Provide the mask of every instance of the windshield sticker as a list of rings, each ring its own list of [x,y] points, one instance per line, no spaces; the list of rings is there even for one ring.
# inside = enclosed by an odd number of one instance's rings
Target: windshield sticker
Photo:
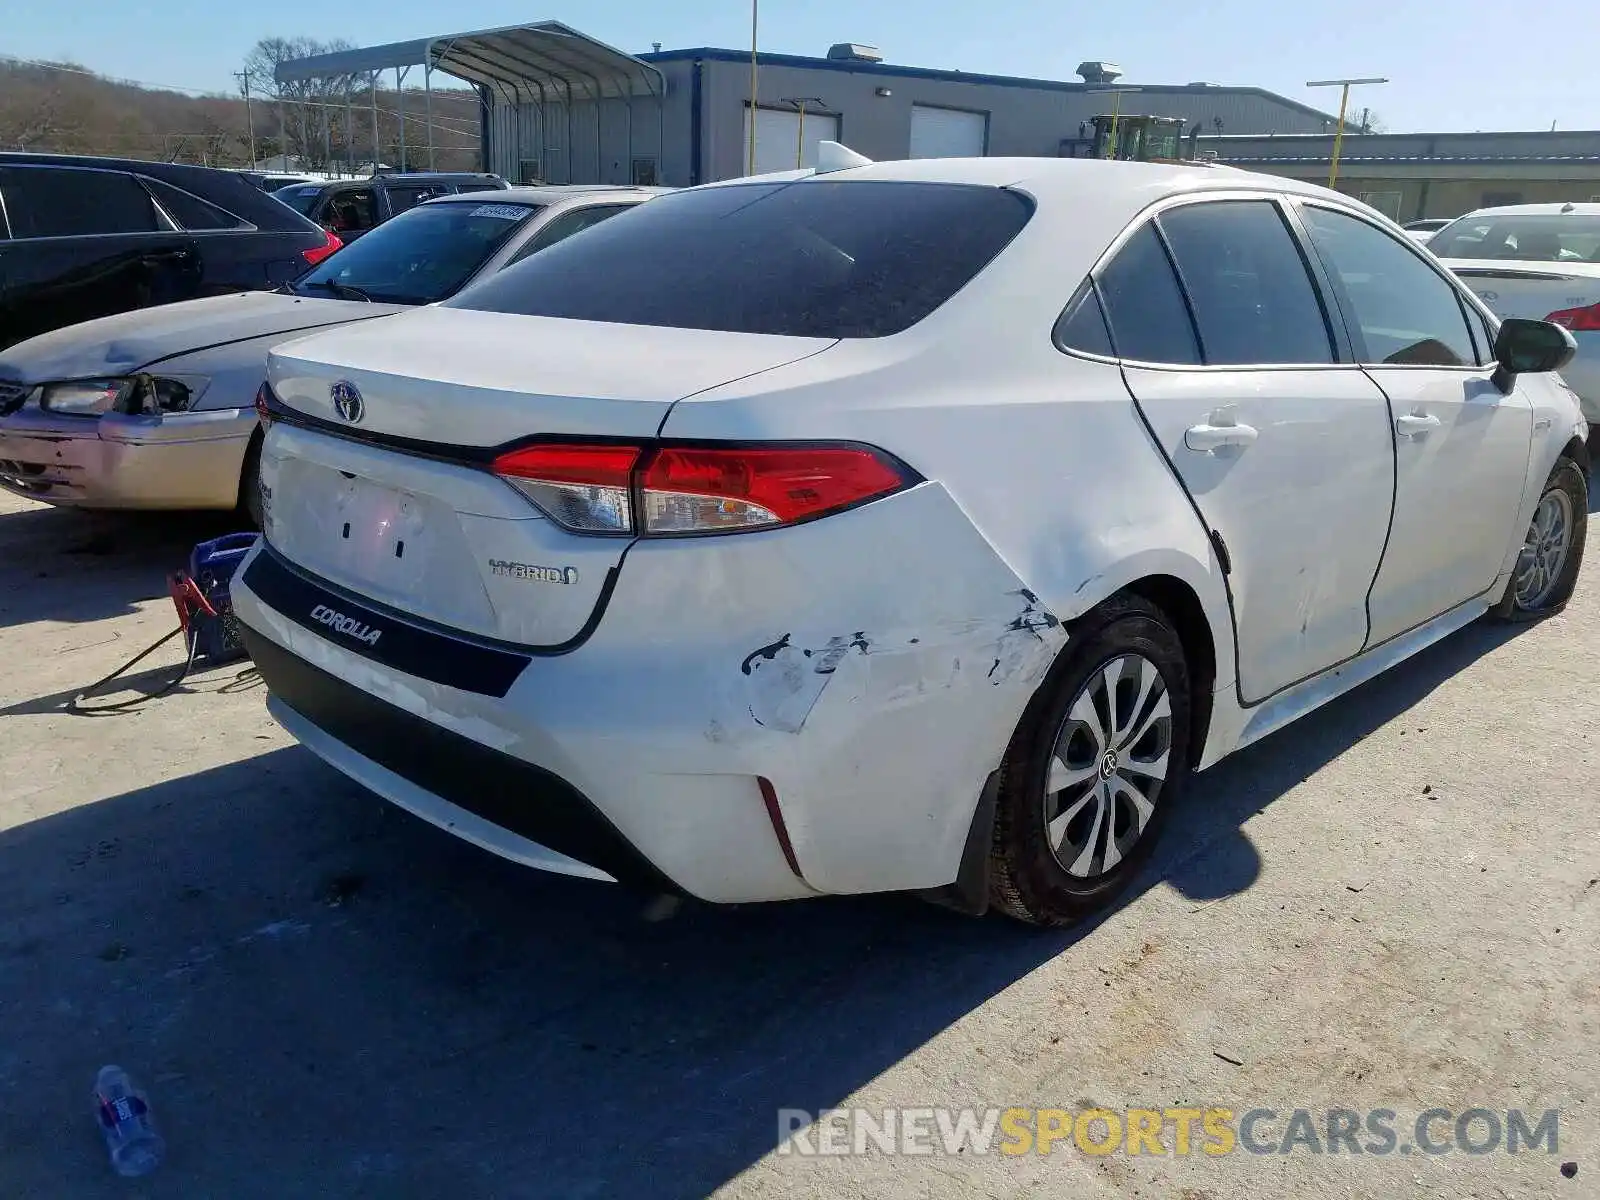
[[[509,220],[519,220],[528,214],[529,210],[523,206],[500,204],[484,204],[476,207],[470,212],[469,217],[488,217]]]

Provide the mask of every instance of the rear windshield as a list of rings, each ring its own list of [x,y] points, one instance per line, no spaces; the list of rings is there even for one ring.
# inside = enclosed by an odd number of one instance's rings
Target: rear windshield
[[[276,190],[271,194],[303,215],[309,215],[322,189],[316,185],[293,185]]]
[[[1428,249],[1440,258],[1503,259],[1527,261],[1600,263],[1600,216],[1569,214],[1509,215],[1480,214],[1463,217],[1443,228],[1428,242]]]
[[[617,323],[829,338],[870,338],[898,333],[925,317],[981,271],[1017,234],[1033,212],[1029,199],[995,187],[912,182],[812,181],[740,184],[664,196],[587,230],[461,293],[450,307]]]
[[[294,289],[304,294],[395,303],[421,304],[434,302],[452,294],[498,250],[542,205],[486,202],[439,202],[420,205],[376,227],[323,261],[296,281]]]

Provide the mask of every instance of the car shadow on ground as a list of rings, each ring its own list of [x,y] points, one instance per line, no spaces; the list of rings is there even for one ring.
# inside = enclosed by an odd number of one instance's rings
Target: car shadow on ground
[[[84,622],[130,613],[143,601],[166,595],[166,575],[186,566],[190,551],[197,543],[246,528],[244,519],[231,512],[107,513],[44,507],[32,507],[0,514],[0,628],[42,621]]]
[[[836,1104],[1042,963],[1064,953],[1092,951],[1096,923],[1058,932],[1033,931],[996,917],[973,921],[897,896],[722,909],[689,904],[667,921],[647,921],[641,898],[614,887],[533,873],[475,850],[365,793],[295,747],[43,817],[0,834],[0,1129],[0,1175],[16,1195],[121,1195],[92,1130],[83,1094],[98,1065],[118,1061],[148,1082],[171,1143],[170,1160],[140,1193],[149,1196],[687,1197],[705,1195],[774,1149],[779,1107],[816,1110]],[[1171,835],[1133,894],[1166,884],[1198,900],[1249,888],[1262,865],[1243,825],[1273,800],[1512,635],[1479,624],[1198,778],[1173,815]]]

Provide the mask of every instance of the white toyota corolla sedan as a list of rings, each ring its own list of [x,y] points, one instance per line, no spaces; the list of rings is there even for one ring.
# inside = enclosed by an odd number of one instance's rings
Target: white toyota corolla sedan
[[[1187,777],[1485,614],[1518,619],[1560,610],[1580,568],[1587,510],[1584,422],[1555,372],[1573,352],[1568,332],[1540,321],[1497,321],[1463,285],[1372,210],[1319,188],[1224,168],[1074,160],[928,160],[871,164],[829,145],[824,171],[738,180],[665,196],[566,242],[436,307],[308,338],[273,351],[263,395],[265,536],[232,589],[274,716],[309,748],[380,795],[485,848],[531,866],[736,902],[901,889],[1053,925],[1100,907],[1138,872]]]

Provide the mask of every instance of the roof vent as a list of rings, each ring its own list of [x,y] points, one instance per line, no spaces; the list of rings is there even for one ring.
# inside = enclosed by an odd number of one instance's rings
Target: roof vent
[[[879,63],[883,62],[883,56],[877,47],[853,43],[838,43],[831,46],[827,53],[827,59],[837,61],[853,61]]]
[[[1096,60],[1081,62],[1077,68],[1077,72],[1086,83],[1095,84],[1110,84],[1123,75],[1122,69],[1116,64]]]

